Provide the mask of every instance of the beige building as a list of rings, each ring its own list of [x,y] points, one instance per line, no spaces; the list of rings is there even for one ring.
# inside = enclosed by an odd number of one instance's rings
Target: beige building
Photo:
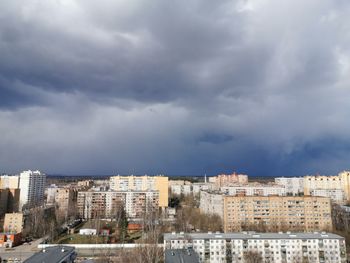
[[[76,212],[77,192],[75,189],[61,188],[56,188],[56,192],[54,197],[55,199],[55,203],[58,207],[58,210],[61,216],[68,217],[74,215]]]
[[[15,233],[21,233],[23,228],[23,213],[6,213],[5,216],[3,228],[4,228],[4,232]]]
[[[4,189],[8,188],[13,189],[19,188],[19,176],[15,176],[3,175],[1,176],[0,177],[0,189]]]
[[[240,231],[244,228],[248,228],[252,226],[263,226],[271,229],[292,231],[295,230],[316,231],[321,230],[332,230],[331,207],[331,203],[330,198],[324,197],[316,197],[308,196],[300,197],[290,196],[286,197],[282,196],[257,197],[249,196],[242,197],[232,196],[224,196],[224,228],[225,232]]]
[[[87,189],[91,187],[93,185],[93,181],[91,180],[81,180],[83,181],[78,181],[77,183],[77,187],[79,188],[83,188]]]
[[[323,176],[319,175],[313,176],[305,176],[304,179],[304,195],[311,195],[314,190],[341,190],[344,192],[344,196],[345,200],[350,201],[350,172],[348,171],[344,171],[335,176]]]
[[[222,174],[214,177],[210,177],[209,180],[209,182],[214,183],[216,186],[218,188],[235,184],[243,185],[248,183],[248,175],[238,174],[235,173],[231,174]]]
[[[146,176],[148,175],[142,176],[123,176],[117,175],[119,176],[114,176],[110,177],[110,189],[116,191],[159,191],[159,207],[164,208],[168,206],[168,177],[164,176]]]
[[[133,218],[141,218],[148,212],[158,210],[159,206],[159,191],[132,191],[92,191],[78,192],[77,208],[79,216],[86,219],[93,218],[112,218],[115,216],[118,209],[123,206],[128,217]]]

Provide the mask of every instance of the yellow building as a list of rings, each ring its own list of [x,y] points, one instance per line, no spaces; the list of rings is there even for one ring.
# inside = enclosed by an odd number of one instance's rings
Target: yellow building
[[[225,232],[240,231],[243,229],[261,225],[261,226],[272,229],[276,231],[287,230],[291,230],[299,231],[303,230],[307,231],[332,230],[331,209],[331,202],[329,198],[323,197],[318,197],[306,196],[302,197],[288,196],[270,196],[266,197],[260,196],[246,196],[242,197],[234,196],[224,196],[224,228]]]
[[[110,177],[110,186],[111,190],[120,191],[130,191],[128,190],[137,191],[159,191],[159,207],[164,208],[168,206],[168,177],[164,176],[132,176],[134,175],[128,176],[123,176],[117,175],[119,176],[114,176]]]
[[[335,176],[323,176],[319,175],[313,176],[305,176],[304,179],[304,195],[311,195],[312,190],[337,190],[335,189],[341,190],[344,192],[344,196],[347,201],[350,201],[350,172],[348,171],[344,171]]]
[[[15,233],[21,233],[23,228],[23,213],[6,213],[5,216],[3,228],[4,228],[4,232]]]

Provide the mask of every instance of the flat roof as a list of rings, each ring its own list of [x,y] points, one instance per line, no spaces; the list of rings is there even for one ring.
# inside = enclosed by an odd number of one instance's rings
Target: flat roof
[[[164,240],[184,239],[188,238],[195,239],[344,239],[344,237],[331,233],[321,232],[307,233],[301,232],[295,233],[291,232],[283,233],[267,233],[245,232],[239,232],[235,233],[174,233],[164,233]]]
[[[165,252],[165,263],[200,263],[200,261],[197,253],[192,249],[166,249]]]
[[[58,263],[65,259],[71,255],[74,254],[74,247],[64,246],[56,246],[52,247],[48,247],[37,253],[32,256],[23,262],[26,263]]]

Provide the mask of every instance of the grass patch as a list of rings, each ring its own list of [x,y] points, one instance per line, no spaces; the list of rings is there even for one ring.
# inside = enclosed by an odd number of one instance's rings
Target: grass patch
[[[76,234],[72,234],[74,235],[67,235],[57,240],[55,243],[60,244],[102,244],[107,243],[108,238],[106,237],[100,236],[82,235]]]

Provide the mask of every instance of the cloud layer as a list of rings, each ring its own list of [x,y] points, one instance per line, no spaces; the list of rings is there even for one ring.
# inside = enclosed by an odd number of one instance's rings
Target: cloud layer
[[[350,96],[350,3],[344,0],[308,1],[249,0],[241,1],[131,1],[91,0],[24,1],[0,1],[0,169],[5,172],[14,172],[28,168],[38,168],[50,173],[81,174],[145,173],[188,174],[213,174],[235,170],[252,175],[300,175],[319,172],[327,174],[350,168],[350,110],[348,101]]]

